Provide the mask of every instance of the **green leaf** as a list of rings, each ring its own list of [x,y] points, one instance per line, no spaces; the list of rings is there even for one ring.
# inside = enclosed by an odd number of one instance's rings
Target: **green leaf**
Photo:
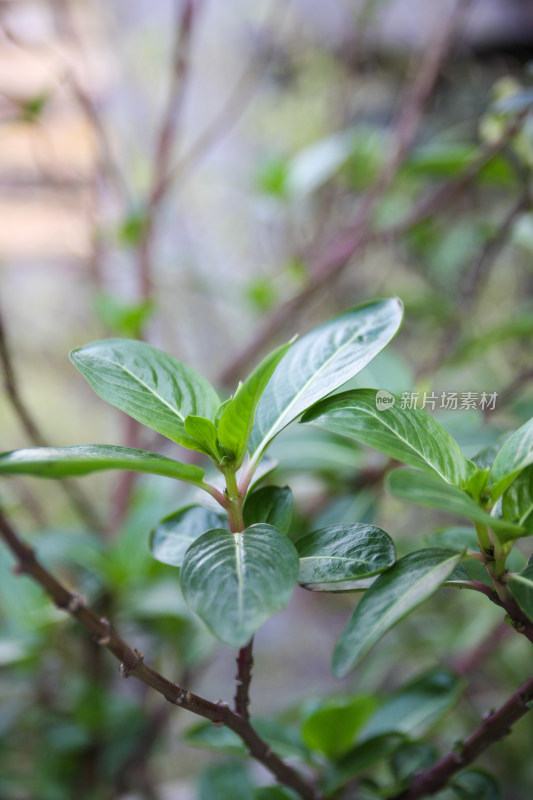
[[[511,575],[508,580],[507,584],[510,591],[520,607],[533,622],[533,565],[528,565],[521,573]]]
[[[203,448],[185,432],[184,419],[191,415],[213,419],[220,402],[216,392],[205,379],[189,367],[170,356],[142,342],[125,339],[109,339],[95,342],[72,351],[69,357],[100,397],[142,423],[174,441],[188,448],[205,452]]]
[[[197,800],[234,800],[238,798],[242,800],[254,800],[254,790],[246,766],[240,762],[222,762],[211,766],[200,775],[198,787]]]
[[[298,572],[298,558],[295,548],[287,538],[272,526],[265,524],[256,524],[240,533],[232,533],[222,529],[211,530],[199,537],[187,550],[181,569],[180,576],[184,597],[190,606],[223,643],[236,647],[243,647],[262,624],[272,615],[286,606],[293,592]]]
[[[261,737],[268,742],[278,755],[283,758],[297,758],[302,761],[306,762],[310,760],[311,754],[300,737],[299,733],[293,726],[274,720],[254,716],[253,721],[254,728]],[[184,742],[188,745],[229,755],[246,757],[248,752],[242,740],[232,731],[225,727],[215,727],[212,723],[203,721],[187,729],[183,737]]]
[[[220,462],[221,458],[218,446],[216,427],[212,421],[200,416],[188,415],[184,421],[184,426],[185,432],[198,446],[194,448],[211,456],[216,462]]]
[[[363,738],[370,738],[387,733],[397,732],[407,735],[411,738],[419,738],[435,725],[458,701],[465,684],[450,671],[437,667],[416,678],[401,688],[378,709],[363,732]]]
[[[320,326],[295,342],[275,370],[259,402],[250,439],[250,450],[253,464],[257,462],[272,439],[285,427],[309,407],[337,389],[353,377],[380,352],[396,333],[401,323],[402,315],[402,305],[398,298],[392,298],[356,308]]]
[[[493,498],[497,498],[510,484],[521,470],[533,463],[533,417],[511,435],[505,442],[494,460],[491,471],[491,477],[493,485],[492,492]]]
[[[384,760],[389,758],[404,740],[404,736],[397,734],[386,734],[365,741],[355,747],[338,761],[327,773],[323,782],[323,790],[328,795],[333,793],[358,775],[370,769]]]
[[[333,525],[311,533],[299,539],[295,545],[300,558],[300,567],[298,582],[306,584],[317,583],[327,583],[371,576],[388,568],[394,563],[396,556],[394,544],[388,535],[379,528],[361,523],[355,523],[351,525]]]
[[[465,481],[469,472],[467,462],[455,440],[444,428],[422,409],[402,409],[400,400],[389,393],[370,389],[361,389],[332,396],[320,402],[305,413],[301,422],[312,422],[332,432],[355,439],[407,464],[439,477],[452,484],[459,485]]]
[[[288,534],[292,517],[293,503],[293,496],[290,487],[267,486],[259,489],[248,495],[243,508],[244,520],[246,527],[256,523],[268,523],[284,534]]]
[[[523,470],[513,482],[504,494],[502,500],[502,517],[513,522],[522,527],[528,532],[533,533],[533,465]]]
[[[462,555],[452,550],[435,548],[418,551],[406,555],[380,576],[365,593],[352,615],[335,649],[333,659],[333,672],[336,677],[343,677],[361,660],[381,637],[404,617],[437,590],[453,570]]]
[[[181,568],[186,551],[192,542],[211,529],[228,527],[228,521],[225,514],[212,511],[197,505],[190,505],[164,518],[153,530],[150,537],[150,546],[153,556],[160,562]]]
[[[283,787],[277,786],[265,786],[256,788],[254,795],[255,800],[298,800],[298,795],[293,791]]]
[[[334,698],[326,702],[322,707],[311,713],[302,726],[302,736],[304,741],[311,749],[325,754],[328,758],[336,759],[342,756],[352,747],[357,734],[368,720],[376,708],[377,700],[368,694],[344,700]]]
[[[391,765],[397,783],[394,788],[394,792],[398,792],[402,789],[407,786],[410,780],[414,774],[430,767],[437,759],[437,751],[431,746],[423,742],[415,742],[407,741],[399,746],[397,750],[393,753],[391,760]]]
[[[467,495],[459,489],[444,482],[438,478],[415,471],[404,469],[396,469],[389,473],[387,480],[389,490],[395,496],[421,506],[435,508],[491,527],[502,540],[518,538],[524,535],[524,529],[509,521],[489,515],[485,512]]]
[[[274,371],[279,363],[291,346],[292,341],[279,347],[269,354],[244,382],[240,384],[235,394],[226,405],[218,423],[218,438],[221,445],[233,455],[233,460],[236,467],[240,466],[246,453],[249,439],[258,403]]]
[[[149,451],[111,445],[88,444],[71,447],[48,448],[40,447],[17,450],[0,454],[0,473],[33,475],[46,478],[57,478],[83,475],[96,471],[116,469],[139,471],[161,475],[185,481],[198,485],[202,483],[205,472],[198,466],[185,464]]]
[[[502,800],[503,796],[500,787],[493,777],[484,771],[476,768],[465,771],[453,778],[449,787],[435,796],[435,800]]]

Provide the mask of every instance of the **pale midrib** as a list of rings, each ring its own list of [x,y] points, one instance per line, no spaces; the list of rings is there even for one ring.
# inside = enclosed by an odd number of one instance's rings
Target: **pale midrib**
[[[101,359],[106,363],[111,365],[119,369],[132,378],[138,384],[146,389],[152,396],[158,400],[170,410],[174,416],[177,416],[179,420],[183,423],[186,418],[179,413],[178,409],[169,404],[165,399],[128,369],[122,365],[109,359]]]
[[[399,439],[410,450],[429,466],[436,474],[448,483],[450,482],[449,478],[438,469],[436,467],[423,452],[416,450],[414,446],[393,428],[386,424],[386,422],[380,417],[373,413],[367,408],[354,407],[355,410],[362,411],[372,418],[378,420],[381,425]]]
[[[370,564],[370,562],[355,558],[331,555],[327,554],[328,555],[316,556],[308,556],[304,555],[300,556],[300,561],[309,560],[322,560],[327,559],[332,560],[347,561],[351,563],[366,564]]]
[[[243,621],[243,594],[244,590],[243,581],[242,545],[242,533],[235,532],[237,533],[233,533],[235,548],[236,569],[237,577],[238,615],[241,622]]]
[[[266,444],[270,441],[274,434],[273,433],[279,425],[281,421],[285,419],[296,402],[305,392],[313,382],[327,367],[331,362],[353,343],[359,334],[354,333],[349,340],[332,354],[329,359],[322,364],[322,365],[308,380],[285,408],[283,412],[262,439],[255,451],[252,457],[252,462],[258,453],[260,455]]]
[[[378,623],[370,631],[378,631],[390,619],[397,607],[401,605],[403,601],[413,593],[417,588],[421,584],[432,575],[447,564],[455,560],[458,562],[460,559],[460,555],[456,556],[440,563],[431,570],[427,572],[413,584],[412,584],[407,592],[397,601],[393,604],[385,615],[381,617]],[[367,641],[371,636],[367,637]]]

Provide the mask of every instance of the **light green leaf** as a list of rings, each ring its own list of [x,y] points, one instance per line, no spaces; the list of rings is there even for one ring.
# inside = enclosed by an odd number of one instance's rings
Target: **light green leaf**
[[[284,534],[288,534],[292,517],[293,503],[293,496],[290,487],[267,486],[259,489],[248,495],[245,502],[243,511],[245,524],[247,527],[259,522],[270,524]]]
[[[508,588],[520,607],[533,622],[533,564],[526,567],[521,573],[511,575],[508,580]]]
[[[181,584],[186,601],[217,637],[226,644],[236,647],[243,647],[250,639],[256,630],[272,615],[286,606],[293,592],[298,572],[298,558],[295,548],[287,538],[272,526],[265,524],[256,524],[240,533],[232,533],[222,529],[211,530],[194,541],[187,551],[180,572]]]
[[[257,463],[271,440],[285,427],[309,407],[334,391],[353,377],[380,352],[396,333],[401,323],[402,315],[402,305],[398,298],[394,298],[372,303],[353,309],[315,329],[297,341],[286,354],[275,370],[259,402],[250,439],[250,450],[253,464]]]
[[[313,750],[324,753],[328,758],[336,759],[342,756],[352,747],[357,734],[362,728],[376,709],[377,701],[372,695],[362,695],[345,700],[334,698],[329,700],[308,716],[302,727],[302,737],[307,746]]]
[[[334,525],[311,533],[299,539],[295,545],[300,558],[299,583],[309,584],[314,583],[327,583],[371,576],[388,568],[394,563],[396,555],[394,544],[389,536],[381,528],[361,523],[356,523],[349,525]]]
[[[210,456],[218,463],[221,459],[217,442],[217,434],[215,425],[212,421],[200,416],[188,415],[184,421],[184,426],[185,432],[190,438],[194,440],[197,446],[193,448]]]
[[[216,392],[205,379],[189,367],[167,354],[142,342],[125,339],[109,339],[95,342],[72,351],[69,357],[100,397],[142,423],[174,441],[191,449],[204,451],[185,431],[184,419],[191,415],[213,419],[220,402]]]
[[[491,527],[502,540],[518,538],[525,535],[524,529],[509,521],[489,515],[485,512],[467,495],[457,488],[446,483],[438,478],[415,471],[404,469],[397,469],[389,473],[387,480],[389,490],[395,496],[424,507],[436,508],[454,515],[460,516]]]
[[[362,737],[366,739],[387,733],[397,732],[407,735],[411,738],[419,738],[434,726],[458,701],[465,684],[450,671],[437,667],[411,681],[396,692],[376,712],[363,732]]]
[[[495,500],[510,484],[521,470],[533,463],[533,417],[511,435],[505,442],[494,460],[491,471],[492,486],[492,495]]]
[[[513,522],[522,527],[528,532],[533,533],[533,465],[523,470],[513,482],[504,494],[502,500],[502,517]]]
[[[220,417],[218,424],[218,438],[221,445],[234,456],[234,463],[236,467],[240,467],[247,450],[248,442],[253,425],[256,409],[260,399],[275,369],[293,342],[280,346],[267,356],[245,381],[240,384],[235,394],[226,405]]]
[[[162,475],[200,485],[205,474],[203,469],[195,465],[185,464],[149,451],[111,445],[88,444],[71,447],[48,448],[40,447],[17,450],[0,454],[0,473],[33,475],[46,478],[57,478],[83,475],[97,471],[116,469],[138,471]]]
[[[228,527],[228,521],[225,514],[212,511],[197,505],[190,505],[164,518],[151,533],[150,546],[153,556],[160,562],[177,567],[181,567],[186,551],[192,542],[209,530]]]
[[[355,439],[409,465],[420,469],[455,485],[463,484],[469,473],[468,463],[455,440],[441,425],[422,409],[402,409],[400,400],[389,393],[379,392],[373,389],[361,389],[332,396],[320,402],[305,413],[301,422],[311,422],[332,432]]]
[[[365,593],[352,615],[335,649],[333,659],[333,671],[336,677],[343,677],[361,660],[381,637],[404,617],[437,590],[461,559],[461,554],[448,549],[426,549],[411,553],[403,557],[379,577]]]

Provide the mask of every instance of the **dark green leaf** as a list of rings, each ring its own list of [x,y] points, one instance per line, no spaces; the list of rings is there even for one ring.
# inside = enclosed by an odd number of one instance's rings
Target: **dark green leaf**
[[[311,749],[325,754],[328,758],[336,759],[342,756],[352,747],[357,734],[362,728],[375,710],[377,702],[373,696],[365,695],[343,700],[334,698],[328,701],[308,716],[302,727],[302,736],[304,741]]]
[[[219,639],[230,646],[241,647],[247,643],[258,628],[272,615],[286,606],[292,594],[298,573],[298,556],[292,543],[276,529],[266,524],[257,524],[240,533],[232,533],[222,529],[211,530],[194,541],[186,552],[180,574],[181,584],[186,601]]]
[[[363,732],[364,739],[392,732],[401,733],[416,739],[424,734],[456,704],[464,687],[464,683],[448,670],[435,668],[413,680],[401,688],[378,709]]]
[[[457,552],[445,549],[427,549],[407,554],[380,576],[365,593],[352,615],[335,649],[333,659],[333,672],[338,677],[343,677],[358,663],[381,637],[411,611],[437,590],[453,570],[461,557]]]
[[[386,734],[366,741],[356,746],[333,766],[326,775],[323,782],[323,788],[326,794],[331,794],[358,775],[368,770],[391,756],[396,749],[403,741],[404,737],[399,734]]]
[[[297,541],[296,546],[300,559],[299,583],[326,583],[370,576],[383,571],[394,563],[396,556],[394,544],[388,535],[379,528],[361,523],[355,523],[351,525],[335,525],[310,533]]]
[[[450,787],[435,795],[435,800],[502,800],[503,796],[501,792],[500,788],[494,778],[487,773],[479,769],[471,769],[460,774],[452,780]]]
[[[33,475],[48,478],[57,478],[83,475],[96,471],[115,469],[138,471],[162,475],[201,485],[205,472],[200,467],[181,463],[152,452],[119,446],[90,444],[71,447],[47,448],[41,447],[18,450],[0,454],[0,473]]]
[[[496,457],[492,466],[491,475],[493,486],[492,493],[494,498],[498,498],[521,470],[533,463],[533,417],[511,435],[505,442]]]
[[[287,486],[283,487],[267,486],[259,489],[248,495],[243,509],[245,526],[249,526],[261,522],[269,524],[276,528],[284,534],[288,533],[292,517],[293,497],[291,489]]]
[[[195,450],[205,451],[185,432],[184,419],[191,415],[213,419],[220,402],[216,393],[207,381],[193,370],[172,357],[142,342],[125,339],[110,339],[95,342],[72,351],[69,357],[100,397],[149,427],[178,443]]]
[[[489,526],[504,540],[518,538],[524,535],[524,529],[509,521],[488,514],[476,504],[474,500],[457,488],[446,483],[438,478],[415,471],[404,469],[397,469],[389,473],[387,480],[389,489],[393,495],[421,506],[435,508]]]
[[[529,565],[521,573],[511,575],[508,580],[508,588],[520,607],[533,622],[533,565]]]
[[[228,762],[216,764],[204,771],[200,776],[198,787],[197,800],[234,800],[254,800],[254,790],[245,765],[240,762]]]
[[[341,386],[358,373],[392,338],[400,326],[402,317],[402,306],[397,297],[356,308],[318,327],[297,341],[290,349],[276,368],[259,402],[250,439],[250,450],[253,464],[257,463],[271,440],[285,427],[309,407]]]
[[[191,543],[210,529],[228,527],[228,521],[225,514],[212,511],[197,505],[191,505],[176,512],[164,518],[151,533],[150,545],[153,556],[160,562],[177,567],[181,567],[185,553]]]
[[[279,347],[267,356],[245,381],[240,384],[235,394],[225,407],[218,423],[217,431],[220,444],[228,451],[233,454],[235,466],[240,466],[247,450],[248,442],[253,425],[257,406],[262,395],[275,369],[290,347],[292,343],[288,343]]]
[[[394,789],[395,793],[407,785],[414,774],[430,767],[437,760],[437,750],[424,742],[407,741],[399,746],[397,750],[393,753],[391,760],[391,764],[397,783]]]
[[[361,389],[332,396],[320,402],[304,414],[301,422],[312,422],[332,432],[353,438],[407,464],[439,477],[455,485],[464,483],[470,471],[466,460],[457,443],[449,433],[427,413],[421,409],[402,409],[400,400],[390,393],[371,389]]]

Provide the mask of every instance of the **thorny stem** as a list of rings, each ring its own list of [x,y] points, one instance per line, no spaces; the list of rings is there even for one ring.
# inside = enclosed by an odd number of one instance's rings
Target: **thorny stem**
[[[131,648],[112,627],[108,619],[98,617],[86,604],[83,598],[72,593],[41,565],[32,549],[21,540],[0,510],[0,536],[16,559],[16,573],[29,575],[44,589],[56,606],[68,612],[93,636],[96,642],[110,651],[120,662],[119,672],[125,678],[133,676],[154,689],[173,705],[183,708],[220,726],[225,726],[234,731],[243,741],[252,757],[259,762],[282,784],[292,789],[304,800],[323,800],[323,796],[316,790],[313,785],[272,751],[270,747],[257,733],[248,720],[232,711],[224,703],[215,703],[189,692],[179,685],[169,680],[145,663],[143,654]]]

